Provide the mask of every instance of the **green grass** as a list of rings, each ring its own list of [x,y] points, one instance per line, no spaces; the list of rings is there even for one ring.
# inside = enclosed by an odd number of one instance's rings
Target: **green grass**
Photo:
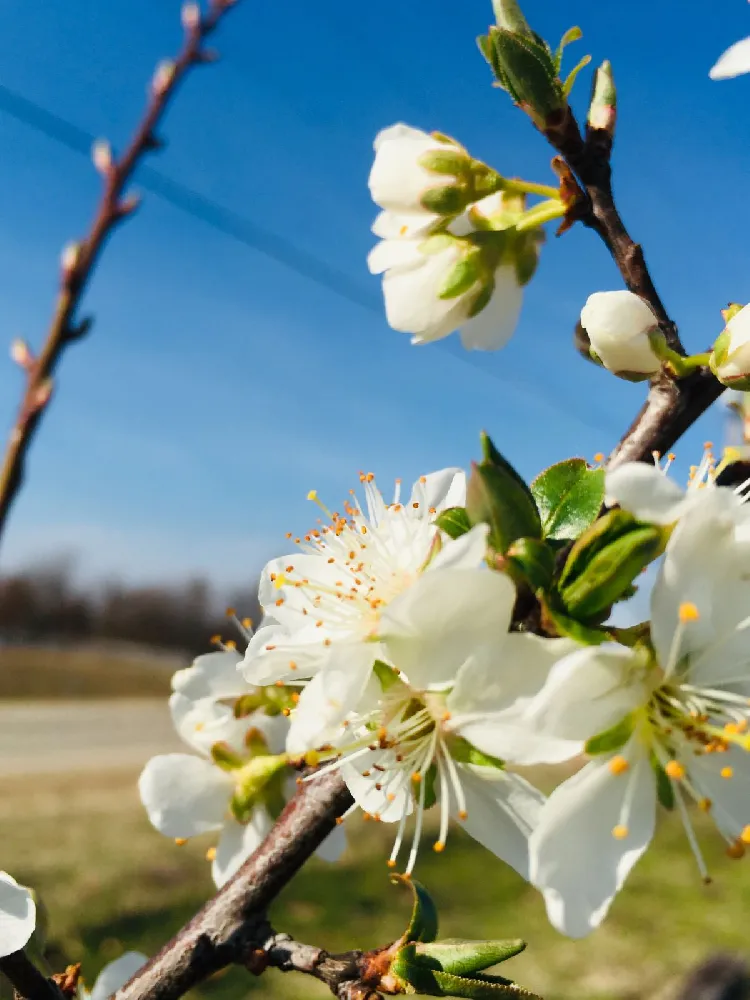
[[[548,926],[540,898],[520,878],[457,831],[444,854],[436,856],[425,843],[417,873],[439,904],[443,936],[525,937],[530,948],[503,969],[520,983],[550,999],[661,997],[698,960],[717,950],[747,952],[747,901],[750,890],[750,872],[745,863],[729,861],[706,823],[699,824],[716,883],[702,887],[678,823],[670,816],[661,826],[655,848],[641,861],[603,927],[585,941],[567,941]],[[153,954],[213,892],[204,855],[211,838],[178,847],[151,829],[137,800],[132,772],[74,777],[0,780],[0,838],[3,867],[40,892],[50,913],[50,956],[58,968],[66,961],[82,961],[89,983],[103,964],[130,948]],[[406,892],[389,885],[384,859],[392,828],[361,822],[350,825],[351,845],[343,861],[334,867],[313,860],[286,890],[271,913],[275,927],[332,951],[379,946],[396,937],[406,924],[409,906]],[[302,977],[271,972],[257,979],[233,969],[197,990],[202,997],[228,1000],[250,991],[287,1000],[327,995],[319,984]]]
[[[168,697],[170,690],[170,679],[172,671],[188,664],[175,658],[139,656],[136,651],[117,652],[93,648],[77,648],[63,649],[32,647],[1,647],[0,652],[0,699],[24,699],[128,697]]]

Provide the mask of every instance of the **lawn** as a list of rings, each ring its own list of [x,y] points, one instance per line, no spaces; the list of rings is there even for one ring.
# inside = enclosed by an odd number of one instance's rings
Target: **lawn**
[[[693,963],[717,950],[747,952],[747,900],[750,893],[750,872],[744,862],[730,862],[707,826],[700,825],[715,883],[702,886],[676,820],[669,816],[660,828],[657,845],[639,865],[604,926],[584,942],[567,941],[548,926],[540,898],[511,871],[459,833],[451,837],[444,855],[435,855],[426,843],[418,865],[418,877],[429,887],[439,906],[444,936],[525,937],[529,950],[504,969],[522,984],[548,998],[662,998]],[[50,913],[50,954],[57,967],[69,960],[82,961],[89,983],[103,963],[132,948],[152,954],[198,907],[212,890],[204,854],[211,838],[179,847],[151,830],[137,799],[134,772],[121,771],[75,777],[0,780],[0,842],[3,846],[2,866],[40,891]],[[350,826],[351,847],[337,867],[312,861],[277,902],[271,917],[277,927],[332,951],[383,944],[402,931],[409,907],[404,893],[388,884],[383,847],[393,830],[361,821]],[[327,995],[322,987],[309,979],[272,972],[258,979],[235,970],[219,976],[199,990],[202,996],[221,1000],[253,990],[286,1000]]]

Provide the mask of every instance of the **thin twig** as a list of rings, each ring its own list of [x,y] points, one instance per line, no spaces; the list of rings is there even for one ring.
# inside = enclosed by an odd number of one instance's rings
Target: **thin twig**
[[[608,130],[588,127],[585,139],[569,106],[558,121],[550,123],[544,134],[579,179],[585,199],[576,209],[576,218],[599,235],[609,250],[628,289],[649,303],[670,346],[681,354],[685,353],[677,331],[657,291],[645,261],[643,250],[630,236],[616,207],[612,185],[611,153],[612,137]],[[725,387],[705,367],[686,378],[675,381],[663,373],[652,380],[647,401],[609,459],[608,469],[631,461],[653,461],[653,453],[665,454],[723,392]]]
[[[18,997],[28,1000],[65,1000],[63,993],[54,981],[45,977],[30,960],[22,950],[0,958],[0,970],[7,978],[14,988]]]
[[[269,835],[224,887],[116,995],[117,1000],[175,1000],[212,974],[232,963],[246,963],[248,956],[262,948],[267,938],[266,908],[334,828],[337,820],[352,804],[352,798],[338,771],[332,771],[305,783],[287,806]]]
[[[201,16],[196,4],[186,4],[183,15],[185,42],[176,61],[160,65],[151,86],[150,96],[142,121],[122,156],[117,160],[111,158],[107,147],[102,146],[95,160],[104,178],[104,189],[88,234],[81,242],[69,248],[63,259],[59,291],[52,319],[42,350],[35,358],[22,342],[14,350],[14,357],[25,370],[26,385],[8,441],[0,472],[0,538],[3,532],[10,508],[23,482],[27,454],[52,394],[52,376],[65,349],[86,334],[92,324],[89,318],[76,321],[75,314],[101,252],[114,228],[135,210],[138,200],[122,195],[142,157],[162,146],[157,131],[165,112],[181,82],[193,67],[211,61],[214,55],[204,48],[204,43],[237,0],[211,0],[206,14]]]

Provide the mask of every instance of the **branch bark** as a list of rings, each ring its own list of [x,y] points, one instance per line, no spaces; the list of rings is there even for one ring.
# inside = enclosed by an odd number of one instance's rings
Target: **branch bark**
[[[23,1000],[65,1000],[64,994],[53,980],[47,978],[40,972],[22,950],[0,958],[0,970],[7,978],[13,986],[17,996]]]
[[[0,538],[5,527],[11,506],[23,483],[28,452],[52,396],[52,377],[66,348],[86,334],[93,321],[86,319],[76,322],[75,314],[101,252],[114,228],[136,209],[137,201],[122,195],[142,157],[162,146],[156,131],[181,82],[193,67],[211,61],[212,54],[204,49],[204,43],[237,0],[212,0],[206,15],[185,18],[185,41],[181,52],[175,61],[157,72],[143,119],[121,158],[102,168],[104,188],[89,232],[62,266],[58,296],[48,332],[40,353],[35,358],[22,344],[17,357],[26,374],[26,385],[8,441],[0,470]]]

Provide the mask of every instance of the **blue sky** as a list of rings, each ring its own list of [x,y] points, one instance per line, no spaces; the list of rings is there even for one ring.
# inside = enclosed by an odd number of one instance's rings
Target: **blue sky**
[[[490,23],[490,0],[433,0],[263,4],[242,0],[216,40],[224,59],[190,79],[167,121],[168,148],[148,165],[323,262],[365,305],[355,304],[147,192],[139,216],[116,235],[95,277],[85,307],[97,316],[94,332],[63,359],[55,401],[33,449],[27,486],[14,510],[2,553],[6,568],[53,553],[76,553],[82,574],[174,579],[202,571],[221,584],[245,581],[315,518],[305,494],[313,486],[336,506],[362,469],[373,470],[382,486],[475,457],[482,427],[527,476],[561,458],[610,450],[646,393],[582,362],[571,347],[571,331],[588,293],[621,286],[618,273],[594,235],[580,228],[548,242],[527,296],[521,325],[509,348],[496,354],[465,354],[454,340],[416,349],[384,324],[378,282],[365,270],[374,213],[366,186],[375,132],[397,120],[454,135],[503,173],[549,182],[550,150],[502,92],[495,90],[473,40]],[[568,52],[571,64],[585,52],[613,61],[621,109],[615,157],[617,197],[629,228],[643,244],[658,286],[690,349],[704,349],[720,330],[719,310],[730,300],[749,301],[746,111],[750,79],[711,83],[707,70],[725,47],[750,32],[750,7],[739,0],[716,3],[633,0],[627,5],[526,0],[527,18],[554,43],[571,24],[581,24],[585,39]],[[74,18],[65,0],[5,0],[0,15],[0,83],[80,127],[122,145],[139,115],[153,66],[179,44],[179,3],[168,0],[79,0]],[[0,111],[0,318],[5,339],[21,334],[36,346],[48,322],[61,246],[84,231],[98,192],[98,179],[88,160]],[[9,426],[22,381],[10,361],[0,363],[0,420]],[[683,468],[694,460],[705,438],[721,438],[723,410],[699,424],[680,449]],[[589,85],[588,70],[573,95],[582,114]]]

